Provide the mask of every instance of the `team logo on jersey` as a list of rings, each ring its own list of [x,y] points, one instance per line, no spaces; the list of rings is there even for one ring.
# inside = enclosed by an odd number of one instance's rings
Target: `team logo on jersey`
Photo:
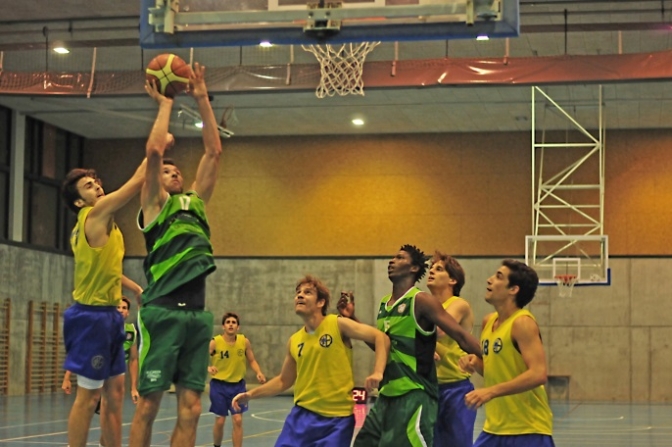
[[[497,354],[498,353],[502,350],[503,346],[503,342],[502,342],[501,338],[498,338],[494,341],[493,346],[493,352]]]
[[[103,356],[101,355],[95,355],[91,360],[91,365],[94,369],[98,370],[102,368],[104,365],[105,361]]]
[[[154,382],[158,381],[161,377],[161,370],[152,370],[146,372],[146,377],[150,382]]]
[[[320,346],[326,348],[330,346],[333,342],[333,338],[330,334],[326,334],[319,338],[319,340]]]
[[[238,356],[241,357],[244,355],[244,351],[243,349],[239,349],[237,352]]]
[[[397,310],[399,314],[402,314],[406,308],[406,304],[404,303],[403,303],[398,306]]]
[[[484,355],[488,355],[489,351],[489,340],[485,339],[483,342],[482,350]]]

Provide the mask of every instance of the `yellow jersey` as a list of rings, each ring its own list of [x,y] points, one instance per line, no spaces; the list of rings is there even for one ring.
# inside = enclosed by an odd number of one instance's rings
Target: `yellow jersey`
[[[123,258],[125,253],[123,235],[114,222],[108,240],[104,246],[94,248],[89,245],[85,233],[85,223],[89,213],[94,207],[85,207],[80,210],[77,217],[77,222],[71,234],[70,241],[74,257],[74,287],[73,296],[74,300],[84,305],[105,306],[116,306],[122,297],[122,287],[121,283]]]
[[[352,348],[345,345],[339,329],[336,315],[327,315],[314,332],[310,334],[304,327],[290,337],[290,353],[297,365],[297,376],[294,388],[294,404],[325,417],[346,417],[353,414],[354,402],[352,395],[352,390],[354,386],[354,378],[352,368]]]
[[[216,367],[218,371],[212,378],[232,383],[240,382],[245,377],[246,369],[246,340],[245,336],[237,333],[235,342],[231,344],[226,341],[223,335],[218,335],[213,338],[215,342],[215,352],[211,357],[212,361],[212,365]]]
[[[437,338],[437,345],[436,350],[441,357],[436,364],[438,384],[458,382],[469,378],[470,374],[466,373],[459,368],[458,363],[460,358],[467,355],[465,351],[462,350],[454,339],[447,335],[443,334]],[[464,299],[456,296],[455,295],[447,300],[442,304],[445,311],[452,303]]]
[[[544,385],[540,386],[522,393],[494,398],[485,404],[486,419],[483,430],[488,433],[499,435],[510,435],[535,434],[552,435],[552,415]],[[523,373],[527,368],[522,356],[514,344],[511,334],[513,322],[518,318],[525,316],[535,319],[528,310],[520,309],[504,321],[500,321],[498,327],[493,332],[493,325],[498,317],[497,312],[491,316],[484,327],[481,337],[481,344],[483,352],[484,372],[484,386],[488,387],[511,380]]]

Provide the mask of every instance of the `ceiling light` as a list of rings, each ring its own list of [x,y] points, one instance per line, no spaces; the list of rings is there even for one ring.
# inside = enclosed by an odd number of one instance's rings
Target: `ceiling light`
[[[204,126],[202,121],[199,121],[194,123],[194,126],[198,128],[203,128],[203,126]]]
[[[53,51],[59,54],[67,54],[71,52],[67,49],[68,48],[58,46],[60,47],[57,47],[53,48]]]
[[[261,42],[260,42],[259,46],[265,48],[269,48],[273,46],[273,44],[271,42],[267,41],[263,41]]]
[[[488,41],[489,39],[490,38],[486,35],[481,35],[477,36],[476,40],[481,41]]]
[[[364,125],[364,121],[363,119],[355,118],[357,119],[353,119],[352,122],[353,125],[360,126]]]

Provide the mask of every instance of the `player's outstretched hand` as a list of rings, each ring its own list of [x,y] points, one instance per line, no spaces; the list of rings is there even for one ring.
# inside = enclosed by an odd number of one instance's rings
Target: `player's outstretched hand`
[[[247,405],[250,399],[249,393],[245,392],[246,393],[240,393],[233,398],[232,403],[232,407],[237,411],[241,411],[241,405]]]
[[[355,320],[355,314],[354,293],[351,291],[342,291],[339,299],[337,303],[337,309],[340,316],[348,318]]]
[[[145,90],[151,98],[155,100],[159,105],[164,101],[173,101],[172,99],[168,98],[160,93],[156,81],[152,81],[146,80],[145,83]]]
[[[263,373],[260,373],[256,375],[256,377],[259,383],[262,384],[266,383],[266,378]]]
[[[207,88],[205,82],[205,67],[196,62],[194,64],[190,78],[190,92],[196,99],[203,98],[203,97],[207,98],[208,96]]]
[[[383,379],[383,375],[380,373],[375,372],[368,376],[365,380],[365,387],[366,389],[369,393],[373,390],[378,388],[380,383]]]

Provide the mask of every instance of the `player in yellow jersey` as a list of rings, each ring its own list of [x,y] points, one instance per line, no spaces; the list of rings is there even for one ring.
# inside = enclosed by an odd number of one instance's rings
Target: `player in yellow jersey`
[[[265,383],[266,379],[254,355],[250,341],[243,335],[238,333],[240,325],[239,315],[228,311],[222,319],[223,334],[215,336],[211,341],[209,346],[211,363],[208,370],[212,377],[210,384],[210,397],[211,403],[210,412],[216,415],[215,423],[213,429],[213,439],[214,447],[221,447],[226,416],[230,413],[232,417],[232,443],[234,447],[241,447],[243,438],[242,413],[248,410],[244,405],[238,410],[234,409],[231,404],[233,398],[238,394],[246,391],[245,375],[247,361],[254,372],[259,383]]]
[[[281,373],[260,387],[236,396],[232,405],[237,409],[252,399],[276,395],[294,385],[294,406],[287,418],[275,447],[313,446],[328,447],[350,447],[356,420],[353,415],[354,403],[351,392],[354,386],[352,367],[352,339],[357,339],[375,345],[375,361],[373,373],[365,379],[365,385],[368,390],[376,388],[382,379],[390,345],[389,340],[382,332],[349,319],[327,314],[331,293],[320,280],[311,276],[307,276],[298,281],[294,301],[295,312],[304,320],[304,327],[290,337]]]
[[[467,407],[464,398],[466,394],[474,390],[473,385],[469,379],[470,375],[461,370],[458,365],[459,359],[467,354],[459,346],[456,341],[438,329],[435,359],[439,386],[439,402],[437,419],[434,429],[434,447],[472,447],[476,411]],[[466,331],[471,333],[474,321],[472,309],[468,302],[459,295],[465,283],[465,272],[457,260],[446,254],[436,251],[433,257],[427,280],[427,287],[442,305],[445,310]]]
[[[506,259],[495,274],[488,279],[485,300],[495,308],[495,312],[485,316],[483,322],[481,340],[483,355],[482,359],[469,355],[460,359],[460,366],[467,372],[477,372],[484,376],[484,387],[467,394],[465,401],[470,408],[485,406],[486,418],[483,430],[473,447],[553,447],[552,428],[552,415],[544,386],[547,380],[546,360],[539,328],[532,314],[524,308],[534,297],[539,281],[535,271],[522,262]]]
[[[126,368],[123,348],[125,339],[123,318],[116,308],[122,296],[122,285],[135,293],[137,298],[143,292],[139,285],[122,275],[122,264],[124,253],[123,236],[114,221],[114,214],[139,192],[144,180],[146,165],[144,160],[129,181],[113,192],[106,195],[94,170],[74,169],[67,174],[62,186],[61,193],[64,202],[77,216],[77,222],[72,232],[70,240],[74,256],[74,304],[64,312],[64,338],[67,355],[63,368],[78,375],[78,388],[68,421],[68,439],[70,447],[82,447],[86,445],[91,420],[102,391],[107,403],[101,415],[104,436],[110,447],[119,447],[121,443],[121,412],[124,388],[124,375]]]

